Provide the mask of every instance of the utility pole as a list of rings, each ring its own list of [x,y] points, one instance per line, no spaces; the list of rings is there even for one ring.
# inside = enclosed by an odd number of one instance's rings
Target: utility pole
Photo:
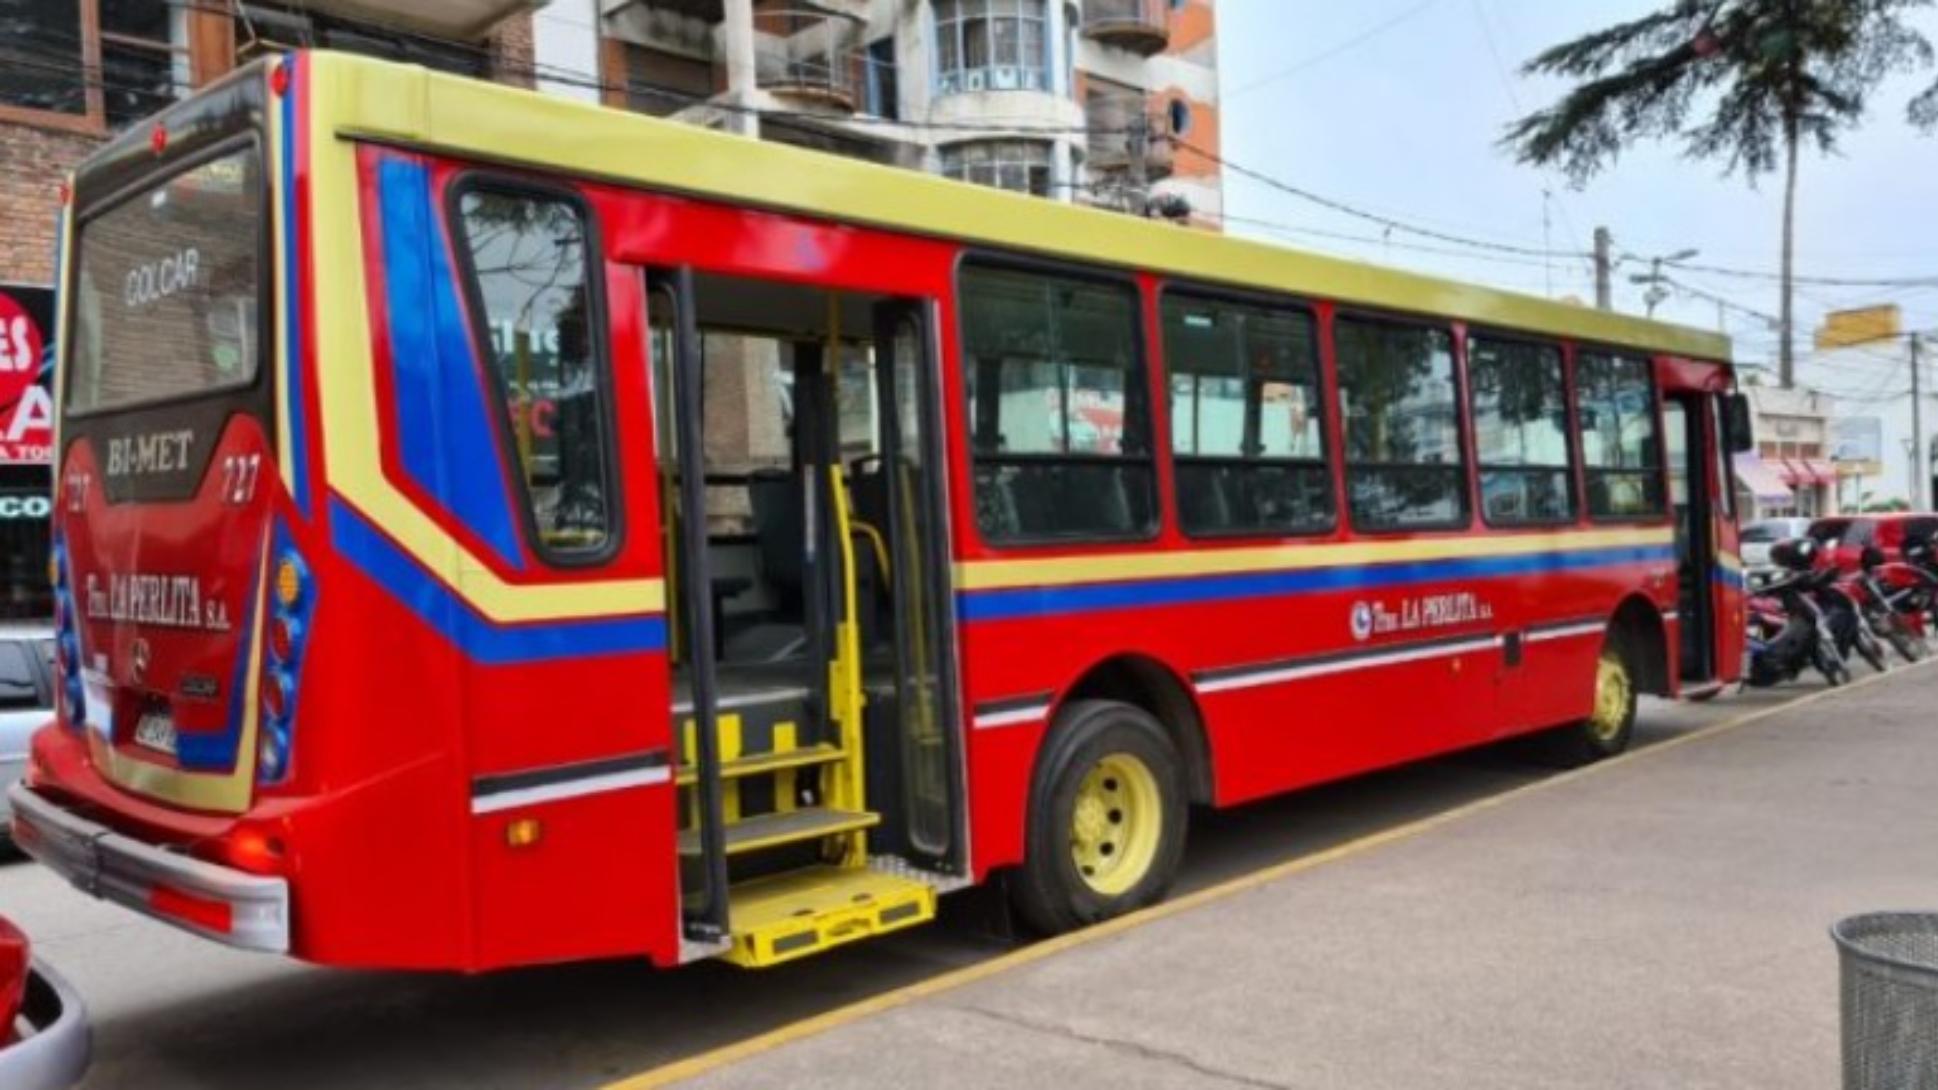
[[[1595,288],[1597,309],[1612,310],[1611,274],[1612,268],[1611,256],[1612,237],[1606,226],[1597,226],[1593,235]]]
[[[1931,478],[1931,459],[1925,445],[1922,421],[1922,392],[1920,350],[1920,334],[1914,332],[1909,335],[1909,354],[1912,442],[1910,485],[1910,499],[1914,511],[1927,511]]]

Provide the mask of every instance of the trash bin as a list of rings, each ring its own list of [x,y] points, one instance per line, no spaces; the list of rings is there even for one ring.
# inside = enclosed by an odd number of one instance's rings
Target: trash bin
[[[1938,913],[1891,912],[1861,915],[1841,920],[1830,930],[1840,953],[1842,1055],[1845,1090],[1903,1090],[1938,1086]]]

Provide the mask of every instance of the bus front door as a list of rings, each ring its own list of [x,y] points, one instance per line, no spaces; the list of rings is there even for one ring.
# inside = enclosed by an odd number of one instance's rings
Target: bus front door
[[[1708,697],[1739,675],[1742,646],[1739,593],[1731,589],[1730,576],[1739,569],[1729,566],[1735,538],[1731,484],[1716,395],[1703,391],[1669,389],[1664,393],[1663,418],[1672,507],[1674,512],[1677,571],[1678,693],[1691,697]]]

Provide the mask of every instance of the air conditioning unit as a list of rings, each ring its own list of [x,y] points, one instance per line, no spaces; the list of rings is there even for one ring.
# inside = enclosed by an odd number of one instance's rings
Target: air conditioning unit
[[[964,90],[971,92],[980,92],[986,89],[987,73],[983,70],[973,70],[963,74],[964,82]]]
[[[1021,83],[1019,70],[1013,67],[999,67],[991,70],[991,77],[990,86],[992,90],[1003,91],[1017,90]]]
[[[1047,75],[1043,70],[1034,68],[1024,68],[1019,70],[1021,75],[1022,88],[1033,91],[1042,91],[1046,90]]]

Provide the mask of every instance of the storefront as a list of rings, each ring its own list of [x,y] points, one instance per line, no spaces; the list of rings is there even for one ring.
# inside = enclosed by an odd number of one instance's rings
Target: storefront
[[[51,480],[53,407],[49,388],[53,357],[54,294],[46,288],[0,283],[0,620],[43,619],[52,616],[48,566],[52,498]]]

